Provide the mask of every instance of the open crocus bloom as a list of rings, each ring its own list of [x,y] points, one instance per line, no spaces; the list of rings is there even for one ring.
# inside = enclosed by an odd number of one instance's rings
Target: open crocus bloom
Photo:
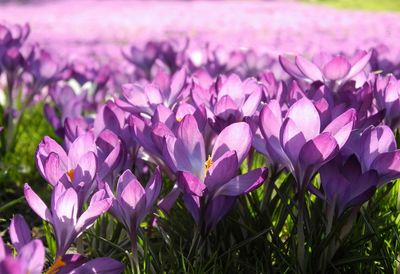
[[[170,167],[178,176],[178,185],[183,193],[183,198],[187,207],[191,213],[196,222],[201,225],[205,233],[218,223],[218,222],[232,207],[236,197],[249,192],[260,185],[264,180],[266,176],[266,169],[255,169],[244,175],[237,176],[237,171],[247,154],[251,146],[252,134],[249,125],[243,122],[235,123],[224,129],[218,136],[215,141],[211,154],[206,158],[206,151],[203,137],[198,128],[196,121],[193,116],[185,116],[178,128],[176,136],[165,136],[164,159]]]
[[[25,184],[24,189],[25,198],[32,210],[44,220],[51,223],[55,236],[56,234],[57,250],[57,256],[63,256],[72,243],[78,236],[92,225],[99,216],[108,210],[112,203],[111,199],[105,197],[105,191],[101,190],[95,193],[92,197],[88,209],[81,214],[77,213],[82,211],[78,202],[78,193],[71,187],[67,188],[66,189],[62,183],[58,183],[53,189],[51,197],[51,206],[49,209],[36,193],[32,190],[28,184]]]
[[[310,82],[319,81],[323,82],[332,81],[336,81],[340,83],[350,80],[363,70],[368,63],[371,57],[372,51],[368,52],[360,51],[351,58],[347,58],[341,55],[334,55],[334,56],[322,53],[314,57],[313,63],[300,55],[295,57],[294,62],[290,61],[288,58],[281,56],[279,58],[280,64],[287,73],[296,78]]]
[[[269,155],[274,161],[281,164],[290,170],[296,179],[299,190],[304,189],[318,169],[325,163],[332,159],[344,145],[347,141],[353,128],[356,117],[356,113],[354,109],[349,109],[335,119],[321,132],[321,126],[320,117],[313,103],[308,98],[304,97],[292,105],[283,119],[279,104],[274,100],[265,105],[260,115],[260,128],[265,140],[265,145]]]

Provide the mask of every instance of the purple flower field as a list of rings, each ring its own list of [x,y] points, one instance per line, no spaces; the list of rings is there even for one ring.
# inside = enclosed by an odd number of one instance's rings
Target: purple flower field
[[[394,273],[399,268],[400,248],[400,195],[398,183],[400,176],[400,34],[400,13],[341,10],[293,1],[69,1],[0,4],[0,274],[37,273],[293,273]]]

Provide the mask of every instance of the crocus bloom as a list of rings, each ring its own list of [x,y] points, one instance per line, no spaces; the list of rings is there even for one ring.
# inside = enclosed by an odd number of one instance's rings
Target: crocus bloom
[[[321,183],[328,203],[332,205],[335,204],[339,215],[348,207],[359,205],[368,200],[375,191],[378,184],[378,173],[374,170],[369,170],[362,172],[361,165],[356,157],[353,155],[344,160],[343,162],[342,157],[337,157],[325,165],[320,169]]]
[[[161,175],[159,169],[157,168],[148,183],[145,190],[140,183],[130,170],[126,170],[119,178],[116,189],[116,195],[114,195],[108,185],[104,185],[108,195],[112,200],[112,206],[110,211],[124,226],[129,233],[132,245],[132,251],[136,253],[136,231],[144,217],[148,214],[154,205],[161,189],[162,183]]]
[[[105,197],[105,191],[101,190],[95,193],[92,197],[87,210],[83,212],[81,206],[78,201],[78,193],[71,187],[67,188],[66,189],[62,183],[57,183],[52,191],[51,200],[51,206],[49,209],[36,193],[32,190],[28,184],[24,184],[24,190],[25,198],[32,210],[44,220],[51,223],[56,238],[57,246],[57,256],[63,256],[75,239],[91,226],[99,216],[108,210],[112,203],[111,199]]]
[[[211,125],[215,131],[219,132],[227,126],[233,123],[242,121],[244,117],[252,116],[255,112],[260,103],[263,93],[255,78],[249,78],[242,82],[238,76],[232,73],[227,79],[219,78],[216,83],[217,89],[214,93],[213,90],[206,90],[197,85],[192,92],[192,96],[197,106],[205,105],[208,117],[212,121]]]
[[[113,259],[105,257],[96,258],[91,260],[88,259],[79,254],[69,254],[62,256],[64,257],[59,256],[56,260],[46,272],[46,274],[69,274],[73,273],[77,274],[86,273],[93,273],[116,274],[121,273],[124,269],[124,265],[121,263]]]
[[[149,115],[153,115],[157,105],[162,104],[167,107],[172,107],[179,101],[185,98],[186,84],[186,69],[184,68],[174,74],[170,82],[168,76],[163,77],[163,79],[151,84],[147,84],[143,86],[138,84],[126,84],[122,86],[123,96],[121,99],[116,99],[116,104],[121,108],[132,113],[144,113]]]
[[[280,63],[285,71],[293,77],[310,82],[319,81],[323,82],[336,81],[340,83],[350,80],[363,70],[371,57],[372,51],[369,52],[361,51],[349,59],[341,55],[336,55],[332,56],[327,54],[322,53],[315,56],[312,62],[301,56],[296,56],[294,62],[290,61],[288,58],[281,56],[279,58]]]
[[[164,159],[173,171],[177,173],[178,177],[178,185],[183,193],[183,198],[188,209],[197,223],[201,226],[204,233],[206,233],[219,222],[224,215],[228,212],[233,205],[236,197],[245,194],[259,186],[264,180],[266,173],[266,169],[257,169],[243,175],[237,176],[237,171],[247,154],[251,146],[252,134],[249,125],[243,122],[233,124],[224,129],[218,136],[215,141],[211,154],[206,158],[206,151],[203,136],[200,132],[195,119],[191,116],[185,116],[178,128],[176,136],[165,136]]]
[[[325,163],[332,159],[344,145],[347,141],[353,128],[356,116],[355,109],[350,109],[339,116],[335,119],[321,132],[321,126],[320,117],[313,103],[308,99],[304,97],[291,106],[283,119],[279,104],[276,100],[272,100],[269,104],[265,105],[260,115],[260,128],[265,140],[265,144],[268,156],[273,162],[280,163],[291,171],[296,179],[299,191],[305,188],[317,170]]]
[[[400,81],[393,76],[384,76],[378,75],[375,79],[375,95],[377,106],[379,110],[385,110],[385,123],[393,129],[399,127],[400,123]]]
[[[9,229],[11,241],[17,251],[17,255],[13,257],[10,251],[0,236],[0,273],[9,274],[23,274],[27,273],[38,274],[42,273],[45,260],[45,250],[41,240],[32,240],[31,232],[23,217],[20,215],[15,215],[12,220]]]
[[[378,172],[379,180],[379,185],[383,184],[400,177],[400,151],[397,147],[395,137],[391,129],[385,125],[367,128],[362,134],[359,140],[358,144],[355,148],[356,155],[357,155],[361,164],[362,170],[364,173],[368,170],[375,170]]]
[[[49,137],[45,137],[39,145],[36,152],[36,163],[42,176],[52,185],[54,186],[60,181],[65,184],[66,187],[72,185],[79,194],[79,198],[81,205],[89,197],[94,188],[93,181],[95,177],[97,169],[96,146],[93,134],[89,132],[89,133],[78,137],[72,144],[67,154],[61,146]]]

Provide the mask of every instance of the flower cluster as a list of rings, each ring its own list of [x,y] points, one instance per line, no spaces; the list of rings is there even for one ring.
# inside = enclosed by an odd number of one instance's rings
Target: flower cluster
[[[20,109],[13,103],[20,89],[25,95],[24,108],[33,102],[33,98],[45,102],[44,113],[62,142],[45,136],[38,146],[35,157],[39,173],[49,185],[51,199],[47,206],[27,182],[24,186],[24,196],[31,209],[46,223],[50,224],[56,245],[53,264],[45,261],[45,250],[41,241],[32,239],[30,231],[22,216],[16,215],[11,222],[9,233],[15,252],[11,252],[0,238],[0,273],[41,273],[47,266],[47,273],[121,273],[124,265],[108,257],[86,258],[82,246],[87,232],[92,234],[96,223],[110,221],[130,242],[129,256],[132,271],[139,271],[139,253],[143,253],[144,234],[163,226],[161,219],[169,214],[177,204],[184,205],[192,217],[199,237],[207,238],[235,206],[236,202],[255,190],[258,195],[267,195],[265,190],[278,183],[273,180],[284,174],[293,178],[291,188],[298,202],[295,232],[298,236],[297,257],[301,270],[305,271],[307,251],[304,244],[305,219],[308,214],[305,198],[311,193],[326,204],[331,215],[338,219],[350,210],[356,211],[373,196],[376,190],[400,177],[400,155],[394,133],[399,126],[400,84],[394,75],[371,73],[373,51],[359,51],[352,56],[320,54],[311,61],[302,56],[280,56],[279,61],[288,79],[279,81],[270,67],[277,62],[263,55],[258,59],[254,51],[231,52],[227,62],[222,62],[213,49],[205,48],[200,59],[192,55],[186,42],[183,46],[175,42],[149,42],[142,48],[134,46],[123,56],[134,68],[129,83],[121,83],[121,92],[113,92],[111,83],[119,83],[118,72],[105,65],[96,65],[90,62],[62,64],[38,46],[29,47],[24,43],[29,33],[29,26],[0,26],[0,76],[5,75],[5,85],[1,87],[8,95],[7,121],[4,126],[9,143]],[[257,154],[265,156],[265,164],[256,167],[254,159]],[[118,246],[119,235],[110,243]],[[334,253],[327,255],[327,260],[333,259]],[[341,243],[337,239],[333,251]],[[147,223],[147,230],[143,231],[143,223]]]

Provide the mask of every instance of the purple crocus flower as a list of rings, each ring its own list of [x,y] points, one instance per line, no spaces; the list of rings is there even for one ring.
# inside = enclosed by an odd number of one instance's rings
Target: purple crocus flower
[[[209,89],[205,89],[198,85],[193,88],[192,93],[193,99],[197,106],[205,106],[207,110],[207,114],[211,121],[211,125],[216,132],[221,132],[222,129],[233,123],[242,121],[244,117],[251,117],[256,111],[262,98],[263,93],[255,78],[249,78],[242,82],[238,76],[233,74],[227,78],[219,77],[215,85],[215,91],[213,86]]]
[[[23,274],[27,273],[38,274],[42,273],[45,260],[45,248],[40,240],[32,240],[31,232],[23,217],[18,214],[13,217],[9,228],[9,232],[12,244],[13,244],[17,252],[16,257],[12,256],[11,252],[0,237],[0,273],[9,274]]]
[[[52,225],[54,233],[56,237],[57,249],[56,256],[63,256],[74,240],[78,237],[94,223],[99,216],[108,210],[113,200],[105,197],[105,191],[103,190],[97,191],[92,197],[86,211],[82,211],[82,205],[79,204],[78,197],[78,193],[71,187],[67,188],[66,189],[62,183],[57,183],[52,191],[51,200],[51,206],[49,209],[46,205],[27,183],[24,186],[24,192],[25,198],[28,204],[37,215]]]
[[[325,165],[320,170],[321,182],[328,204],[336,206],[339,216],[346,208],[362,204],[373,195],[378,184],[378,173],[374,170],[362,171],[360,161],[353,155],[347,158],[339,156]]]
[[[93,134],[89,132],[89,133],[78,137],[72,144],[67,154],[59,144],[49,137],[45,137],[39,145],[36,152],[36,163],[40,173],[51,185],[55,186],[58,182],[62,182],[67,188],[71,186],[77,191],[81,205],[86,201],[93,191],[95,186],[93,183],[96,175],[97,167],[97,159],[96,154],[97,150]],[[108,165],[104,168],[108,170]],[[106,165],[108,163],[102,163]]]
[[[145,149],[146,152],[152,156],[155,160],[162,159],[163,138],[168,135],[174,135],[182,119],[187,115],[191,115],[196,119],[199,126],[199,130],[203,130],[206,125],[206,115],[204,107],[196,108],[189,104],[185,103],[178,105],[174,111],[162,105],[158,105],[155,110],[154,114],[151,118],[151,120],[146,119],[136,115],[131,115],[129,118],[129,123],[132,129],[132,134],[136,142]]]
[[[120,273],[124,270],[124,265],[116,260],[110,258],[104,257],[97,258],[90,260],[79,254],[69,254],[57,257],[55,261],[51,266],[46,272],[46,274],[69,274],[73,273],[78,274],[93,273],[115,274]]]
[[[284,70],[293,77],[299,79],[309,82],[319,81],[324,82],[336,82],[340,84],[348,80],[352,80],[359,73],[363,70],[368,63],[371,57],[372,51],[367,52],[363,51],[359,51],[351,58],[347,58],[342,55],[330,55],[325,53],[321,53],[315,56],[312,62],[301,56],[296,56],[293,63],[288,58],[281,56],[279,58],[280,63]]]
[[[307,185],[317,170],[325,163],[332,159],[344,145],[347,141],[353,128],[356,116],[355,109],[349,109],[335,119],[321,131],[321,123],[319,114],[313,103],[308,98],[304,97],[292,105],[283,119],[281,110],[277,101],[273,100],[262,109],[260,116],[260,128],[265,140],[265,148],[271,161],[282,164],[292,172],[297,182],[298,190],[303,190]]]
[[[262,184],[266,176],[266,169],[257,169],[237,177],[237,171],[247,154],[251,146],[252,134],[249,125],[243,122],[235,123],[224,129],[215,140],[211,154],[206,158],[206,151],[203,136],[200,132],[195,118],[191,116],[185,116],[181,122],[177,131],[177,136],[165,136],[164,160],[177,175],[179,187],[183,193],[184,202],[195,220],[205,234],[217,224],[233,205],[236,197],[247,193]]]
[[[369,127],[362,133],[357,145],[355,145],[355,152],[361,164],[362,171],[365,172],[369,170],[376,170],[379,177],[379,186],[392,180],[400,177],[400,151],[397,147],[395,137],[391,129],[385,125],[374,127]],[[350,144],[354,146],[354,141]]]
[[[173,107],[178,102],[185,98],[187,94],[186,83],[186,69],[184,68],[174,74],[171,80],[169,80],[169,76],[164,74],[160,79],[156,80],[151,84],[140,85],[138,84],[127,84],[123,85],[122,90],[123,97],[120,99],[116,99],[116,104],[121,108],[132,113],[143,113],[152,116],[157,106],[161,104],[167,107]]]
[[[385,110],[385,123],[393,129],[396,129],[400,124],[400,81],[393,76],[383,76],[379,75],[375,77],[375,88],[374,93],[378,109],[381,110]]]
[[[112,200],[112,206],[109,211],[122,223],[129,234],[131,240],[134,257],[136,254],[137,230],[144,217],[148,214],[154,205],[162,187],[162,180],[159,168],[157,168],[147,184],[145,190],[140,183],[130,170],[126,170],[119,178],[116,189],[116,194],[115,196],[107,184],[105,187],[107,194]]]

